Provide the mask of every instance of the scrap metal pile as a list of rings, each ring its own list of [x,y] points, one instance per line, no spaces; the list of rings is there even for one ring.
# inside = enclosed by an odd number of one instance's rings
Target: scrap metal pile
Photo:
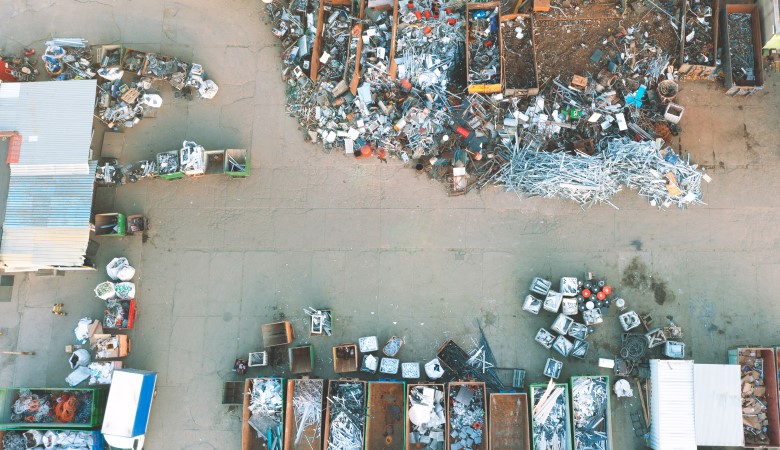
[[[177,96],[191,99],[195,96],[207,99],[213,98],[218,90],[217,83],[207,78],[202,65],[184,62],[174,57],[148,52],[126,49],[119,45],[88,45],[88,40],[56,38],[46,42],[46,48],[42,58],[45,70],[49,77],[56,80],[87,79],[98,79],[98,88],[96,106],[96,116],[108,126],[115,129],[131,128],[139,123],[142,118],[163,105],[155,81],[165,81],[173,87]],[[10,62],[13,70],[11,74],[16,81],[36,81],[38,76],[36,64],[32,59],[34,49],[26,49],[22,56],[2,59]]]
[[[608,418],[610,414],[608,398],[610,394],[607,377],[577,377],[572,379],[572,407],[574,430],[574,450],[608,450],[608,432]]]
[[[450,399],[449,422],[450,435],[448,448],[469,449],[477,449],[482,448],[483,434],[486,419],[485,390],[483,383],[460,383],[455,385],[448,385],[448,395]]]
[[[334,381],[330,390],[328,399],[330,410],[330,423],[328,441],[328,448],[335,450],[359,450],[363,448],[365,420],[365,389],[363,383]]]
[[[444,448],[445,436],[445,417],[444,392],[441,385],[421,386],[410,387],[408,402],[409,407],[408,414],[410,425],[408,443],[421,450],[439,450]]]
[[[753,47],[753,34],[751,18],[751,14],[747,13],[729,13],[727,16],[727,25],[728,29],[729,47],[732,62],[731,67],[732,76],[735,84],[744,84],[755,81],[756,74],[754,73],[755,65]]]
[[[295,438],[294,442],[297,447],[302,442],[306,442],[311,446],[320,442],[320,432],[321,428],[324,384],[322,380],[300,379],[302,380],[295,380],[295,386],[293,394],[293,409],[295,420],[294,428]]]
[[[10,423],[58,423],[89,424],[92,412],[92,391],[71,391],[67,390],[55,391],[20,389],[18,397],[14,400],[10,416]]]
[[[282,426],[284,415],[284,400],[282,390],[282,380],[277,378],[253,379],[250,394],[249,409],[251,413],[248,423],[257,433],[259,438],[263,441],[268,449],[281,448],[282,432]]]
[[[717,49],[715,48],[714,27],[716,22],[715,11],[713,8],[713,0],[691,0],[687,9],[685,22],[686,28],[684,63],[715,66],[717,61]]]
[[[757,351],[748,349],[740,349],[737,362],[742,366],[742,386],[743,426],[746,445],[758,447],[770,445],[770,440],[766,433],[768,429],[767,404],[770,399],[766,392],[767,388],[765,376],[770,376],[774,377],[775,370],[773,367],[765,368],[764,359]],[[765,369],[770,372],[765,375]]]
[[[521,195],[571,199],[583,205],[606,203],[623,188],[635,190],[657,208],[702,204],[701,171],[668,147],[680,127],[663,112],[676,93],[674,62],[640,25],[604,38],[611,50],[594,52],[593,60],[601,69],[594,74],[545,80],[539,93],[531,98],[466,93],[468,82],[500,84],[500,32],[497,9],[466,10],[463,2],[442,2],[431,0],[400,2],[397,11],[366,9],[363,17],[354,17],[347,7],[325,5],[318,25],[314,6],[295,2],[289,7],[281,0],[266,5],[274,33],[282,42],[283,78],[287,85],[287,113],[297,118],[307,140],[321,141],[326,151],[337,149],[357,158],[396,158],[445,183],[452,195],[494,184]],[[535,74],[533,46],[522,44],[532,38],[531,20],[519,17],[505,27],[519,43],[514,51],[530,53],[519,60]],[[655,88],[663,81],[675,86],[670,95],[658,94]],[[465,65],[467,20],[471,61]],[[394,31],[387,28],[396,12],[399,19]],[[707,14],[705,9],[692,8],[691,14]],[[322,31],[318,45],[317,29]]]
[[[99,450],[93,446],[94,441],[93,432],[85,431],[49,430],[33,430],[23,431],[5,431],[2,440],[2,446],[3,450],[33,450],[37,449],[58,450]]]
[[[533,421],[532,433],[533,439],[533,448],[541,450],[557,450],[570,448],[568,440],[569,433],[568,412],[569,405],[565,385],[555,385],[551,382],[547,389],[538,388],[532,389],[532,401],[531,405]]]

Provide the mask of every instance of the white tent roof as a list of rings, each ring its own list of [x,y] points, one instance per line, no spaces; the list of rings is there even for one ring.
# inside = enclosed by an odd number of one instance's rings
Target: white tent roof
[[[740,447],[744,446],[744,436],[742,424],[741,383],[740,365],[726,365],[694,364],[694,389],[695,407],[696,441],[697,445],[716,446],[729,446]]]
[[[689,360],[650,360],[651,382],[652,386],[650,402],[651,417],[650,440],[650,446],[656,450],[697,450],[696,438],[694,400],[694,362]]]

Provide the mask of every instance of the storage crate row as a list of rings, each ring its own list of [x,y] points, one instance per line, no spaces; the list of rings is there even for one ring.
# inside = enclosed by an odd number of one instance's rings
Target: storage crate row
[[[327,450],[339,448],[400,450],[475,449],[507,450],[512,449],[540,450],[548,448],[545,438],[553,435],[548,431],[554,429],[561,435],[554,438],[561,449],[612,448],[609,376],[583,376],[571,378],[571,388],[565,384],[531,385],[529,394],[514,392],[488,394],[484,382],[421,383],[409,384],[398,381],[363,381],[351,379],[332,380],[312,379],[252,378],[246,380],[243,404],[242,450],[256,450],[267,448]]]

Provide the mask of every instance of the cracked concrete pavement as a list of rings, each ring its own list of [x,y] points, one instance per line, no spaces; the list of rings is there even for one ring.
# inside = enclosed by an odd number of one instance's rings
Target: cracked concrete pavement
[[[96,192],[96,211],[144,212],[152,224],[145,244],[140,238],[102,239],[97,263],[102,267],[113,257],[125,254],[137,268],[139,314],[128,366],[159,371],[160,380],[147,442],[148,449],[240,449],[240,413],[221,403],[222,382],[239,378],[230,370],[235,357],[261,349],[260,324],[286,317],[294,323],[297,342],[315,345],[316,376],[332,377],[330,347],[368,334],[405,336],[402,361],[427,361],[447,337],[468,347],[480,320],[501,366],[527,368],[529,381],[538,383],[547,352],[532,341],[536,330],[553,319],[525,315],[519,307],[532,276],[558,277],[592,271],[607,278],[635,309],[653,314],[658,323],[669,319],[684,327],[688,356],[702,363],[725,363],[727,348],[746,343],[778,345],[776,325],[780,315],[772,282],[780,276],[778,172],[780,168],[777,75],[769,76],[765,91],[748,98],[729,98],[718,85],[702,82],[683,83],[679,101],[686,107],[680,144],[715,180],[704,187],[706,206],[685,210],[657,211],[629,191],[616,196],[617,211],[605,205],[584,210],[571,203],[539,199],[522,200],[494,189],[449,199],[441,185],[393,161],[387,165],[323,153],[318,147],[304,142],[294,120],[284,114],[284,86],[279,77],[278,47],[262,17],[260,1],[232,0],[202,2],[141,0],[105,2],[11,0],[0,4],[0,47],[9,50],[32,45],[40,50],[49,37],[84,37],[92,43],[121,43],[130,48],[158,51],[202,64],[221,89],[213,101],[177,99],[163,86],[164,105],[157,115],[127,132],[123,161],[139,160],[192,139],[208,148],[250,148],[253,174],[246,180],[207,177],[175,181],[153,180]],[[0,357],[0,386],[62,386],[69,371],[63,346],[72,342],[76,318],[103,314],[92,288],[106,277],[103,270],[55,277],[17,276],[13,302],[0,304],[0,349],[36,350],[37,357]],[[599,372],[596,360],[614,354],[619,333],[617,321],[611,317],[598,331],[587,360],[565,362],[563,376]],[[628,413],[639,410],[639,399],[612,401],[617,449],[642,448],[631,429]],[[307,337],[305,306],[332,307],[336,319],[333,337]],[[288,375],[283,362],[278,367],[252,370],[250,376]],[[48,313],[52,303],[64,303],[69,314],[65,319]],[[101,128],[92,148],[101,148]]]

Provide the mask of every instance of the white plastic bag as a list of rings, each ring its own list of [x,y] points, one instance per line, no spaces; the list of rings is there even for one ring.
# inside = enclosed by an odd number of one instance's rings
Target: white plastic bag
[[[110,300],[116,296],[115,285],[111,281],[107,281],[99,284],[94,290],[97,297],[106,300]]]
[[[127,265],[118,270],[117,277],[120,281],[130,281],[134,276],[136,271],[131,265]]]
[[[106,266],[106,270],[109,277],[113,280],[118,280],[118,274],[121,269],[129,265],[129,263],[127,259],[123,257],[119,257],[112,259],[110,263]]]
[[[91,374],[90,370],[87,367],[79,366],[72,372],[67,376],[65,380],[69,386],[73,387],[79,384],[89,378]]]
[[[198,87],[198,92],[201,97],[205,99],[211,99],[215,97],[219,89],[217,84],[211,80],[206,80]]]
[[[79,320],[79,321],[77,326],[74,331],[77,341],[84,343],[89,337],[89,326],[94,320],[90,318],[83,318]]]
[[[135,284],[131,282],[122,282],[115,285],[115,293],[117,298],[124,299],[135,299]]]

